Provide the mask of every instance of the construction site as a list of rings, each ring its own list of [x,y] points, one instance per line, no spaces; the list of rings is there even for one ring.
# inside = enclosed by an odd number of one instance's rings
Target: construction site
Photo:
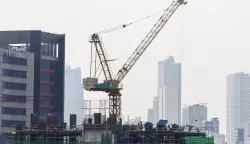
[[[109,62],[114,61],[107,58],[106,50],[104,49],[103,42],[101,38],[101,34],[108,33],[116,30],[125,28],[137,22],[126,24],[99,32],[92,34],[89,40],[91,44],[90,76],[83,79],[83,86],[86,91],[91,92],[102,92],[107,93],[108,100],[99,100],[95,101],[87,100],[84,101],[84,120],[82,125],[76,125],[77,115],[73,114],[70,115],[70,123],[68,124],[61,122],[57,114],[49,113],[47,117],[47,123],[40,123],[35,113],[31,114],[31,125],[28,126],[19,124],[14,125],[8,136],[0,136],[0,144],[57,144],[83,144],[87,143],[91,144],[117,144],[140,143],[145,143],[152,144],[156,143],[177,144],[213,144],[214,140],[213,137],[208,137],[205,128],[200,128],[189,125],[182,126],[175,124],[169,124],[167,120],[160,120],[155,126],[150,122],[144,123],[140,122],[136,125],[132,125],[124,124],[122,117],[121,100],[123,87],[121,83],[135,64],[143,54],[172,16],[179,7],[188,4],[183,0],[176,0],[171,3],[172,4],[161,13],[163,13],[153,27],[125,63],[114,77]],[[101,74],[106,78],[100,83],[98,79]],[[148,16],[143,19],[152,17]]]

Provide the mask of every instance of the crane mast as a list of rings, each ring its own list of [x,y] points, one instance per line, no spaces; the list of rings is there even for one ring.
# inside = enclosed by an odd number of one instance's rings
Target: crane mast
[[[110,70],[109,61],[105,52],[103,48],[103,45],[98,34],[93,34],[91,37],[91,43],[94,43],[102,69],[103,72],[106,80],[104,83],[98,84],[97,83],[97,79],[95,78],[88,78],[83,80],[84,86],[85,89],[89,91],[103,91],[109,93],[109,122],[113,124],[116,123],[121,123],[121,95],[120,90],[123,90],[119,86],[121,82],[132,68],[139,59],[140,57],[152,42],[165,25],[169,20],[174,13],[178,8],[181,5],[187,3],[183,0],[176,0],[171,3],[171,4],[164,12],[163,14],[157,22],[132,54],[123,66],[118,72],[114,79],[113,78]]]

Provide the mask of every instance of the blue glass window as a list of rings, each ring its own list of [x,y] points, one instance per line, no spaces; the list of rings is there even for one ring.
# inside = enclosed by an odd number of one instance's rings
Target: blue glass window
[[[13,77],[26,78],[27,76],[26,71],[11,70],[9,69],[2,69],[2,75],[5,76]]]
[[[12,108],[2,107],[2,114],[15,115],[26,115],[26,109],[22,108]]]
[[[19,90],[26,90],[26,84],[22,83],[18,83],[8,82],[4,82],[3,80],[2,84],[2,88],[8,89]]]
[[[42,92],[49,93],[53,93],[53,89],[55,88],[49,86],[41,85],[40,88],[41,93]]]
[[[40,76],[41,81],[53,81],[53,76],[49,74],[41,73]]]
[[[50,98],[44,97],[40,97],[40,104],[45,105],[51,105],[52,103],[52,99]]]
[[[40,64],[40,69],[49,69],[54,70],[55,68],[55,64],[54,63],[46,62],[42,61]]]
[[[2,94],[4,95],[0,95],[0,102],[15,102],[22,103],[26,103],[26,96],[20,96],[12,95]]]
[[[1,126],[4,127],[12,127],[12,126],[17,124],[24,125],[27,123],[24,121],[20,121],[6,120],[1,120]]]
[[[13,64],[18,65],[27,65],[27,59],[18,58],[4,55],[2,55],[2,59],[3,63]]]

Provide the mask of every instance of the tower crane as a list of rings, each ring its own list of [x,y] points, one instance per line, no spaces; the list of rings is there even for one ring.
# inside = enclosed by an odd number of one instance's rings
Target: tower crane
[[[174,13],[178,9],[180,5],[184,5],[188,3],[183,0],[174,0],[169,7],[165,10],[163,14],[150,31],[135,50],[122,67],[118,72],[114,78],[111,71],[110,63],[109,62],[114,60],[108,60],[108,56],[104,49],[104,46],[99,33],[92,34],[89,41],[95,49],[95,61],[93,61],[92,50],[91,48],[91,58],[90,73],[90,77],[83,79],[84,89],[88,91],[100,91],[108,93],[109,99],[109,119],[111,124],[117,124],[121,123],[121,95],[120,91],[124,88],[120,85],[122,81],[135,64],[158,34]],[[97,72],[101,65],[101,71],[103,72],[105,79],[102,83],[98,83]],[[93,62],[95,63],[94,68],[94,75],[91,75],[93,67]],[[100,66],[96,66],[97,57],[99,60]],[[128,25],[122,25],[121,27],[125,28]],[[110,30],[110,31],[120,28],[118,27]]]

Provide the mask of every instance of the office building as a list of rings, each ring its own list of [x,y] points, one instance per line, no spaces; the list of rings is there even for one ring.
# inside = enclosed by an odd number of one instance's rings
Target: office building
[[[0,117],[1,125],[0,132],[5,133],[15,124],[20,124],[29,125],[30,121],[30,114],[33,112],[37,113],[40,122],[45,122],[47,117],[46,117],[48,113],[59,113],[62,121],[63,121],[64,107],[64,80],[65,46],[65,36],[61,35],[44,32],[35,30],[37,31],[0,31],[1,64],[0,68],[2,73],[0,81],[1,89],[1,102],[0,107],[1,113]]]
[[[152,109],[148,109],[147,120],[147,122],[149,122],[153,123],[153,109],[151,108]]]
[[[228,144],[235,144],[237,139],[238,133],[236,137],[236,132],[241,128],[242,128],[244,123],[248,123],[250,120],[250,104],[249,106],[250,100],[250,88],[249,90],[250,84],[250,76],[249,74],[241,73],[234,73],[236,74],[232,74],[228,75],[227,80],[227,93],[226,114],[226,140]]]
[[[84,113],[83,108],[84,108],[83,103],[83,90],[81,82],[81,69],[79,68],[72,68],[68,65],[67,64],[65,71],[65,108],[64,119],[67,124],[69,124],[69,120],[70,114],[76,114],[77,116],[77,125],[79,125],[83,124],[84,117]]]
[[[155,98],[154,96],[153,105],[153,124],[156,125],[158,123],[159,119],[159,105],[158,96],[156,96]]]
[[[214,144],[226,144],[225,139],[225,135],[223,134],[215,134],[214,137]]]
[[[205,128],[208,133],[213,136],[213,135],[218,134],[219,134],[219,122],[218,118],[213,118],[209,121],[205,121]]]
[[[182,124],[185,125],[191,125],[197,127],[203,127],[203,121],[207,121],[207,108],[206,104],[196,104],[194,105],[188,106],[183,108],[182,113]]]
[[[171,124],[175,123],[176,124],[181,124],[181,64],[175,62],[174,57],[170,56],[168,58],[163,61],[158,62],[158,91],[159,111],[159,118],[162,119],[167,119]]]
[[[29,114],[33,113],[34,87],[34,54],[27,52],[18,52],[8,49],[0,48],[0,106],[0,133],[6,134],[11,130],[13,130],[12,126],[18,123],[23,125],[30,124],[30,118]]]

